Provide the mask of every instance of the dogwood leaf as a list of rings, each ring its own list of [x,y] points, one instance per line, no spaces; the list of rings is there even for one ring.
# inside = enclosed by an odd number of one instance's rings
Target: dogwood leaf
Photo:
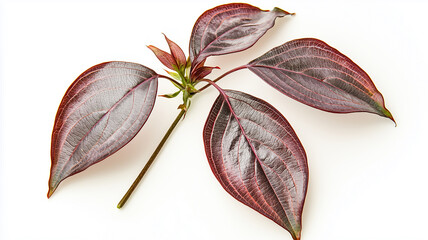
[[[241,92],[228,90],[221,90],[220,96],[216,100],[210,112],[203,131],[203,135],[206,154],[211,168],[216,178],[227,192],[239,201],[274,221],[282,227],[289,231],[294,239],[300,239],[302,210],[306,194],[308,179],[308,169],[305,151],[291,126],[278,110],[266,102],[262,100]]]
[[[193,28],[190,40],[190,59],[192,63],[192,68],[196,66],[205,59],[210,56],[226,54],[241,51],[247,49],[256,43],[274,24],[276,18],[285,16],[291,14],[281,9],[275,8],[271,11],[265,11],[251,5],[242,3],[233,3],[218,6],[203,13],[197,20]]]
[[[253,72],[273,87],[284,94],[300,102],[325,111],[337,113],[364,112],[374,113],[389,118],[394,121],[392,115],[385,107],[383,96],[377,89],[368,74],[350,59],[321,40],[310,38],[299,39],[288,42],[269,51],[260,57],[250,62],[247,67]]]
[[[56,117],[52,135],[51,156],[51,170],[48,197],[50,197],[61,182],[68,177],[84,170],[90,166],[106,158],[124,146],[137,134],[148,118],[153,108],[157,91],[157,74],[152,70],[139,64],[127,62],[107,62],[91,67],[78,77],[68,89],[60,104]]]

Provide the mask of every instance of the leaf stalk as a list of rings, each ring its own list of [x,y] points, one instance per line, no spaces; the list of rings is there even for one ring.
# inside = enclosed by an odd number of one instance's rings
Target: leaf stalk
[[[224,77],[236,71],[247,68],[247,65],[243,65],[243,66],[238,67],[230,70],[226,72],[220,76],[213,80],[211,81],[214,83],[220,80]],[[204,86],[197,91],[200,92],[204,90],[210,86],[211,85],[213,84],[208,84]]]
[[[184,86],[172,78],[164,75],[160,75],[158,76],[166,79],[167,79],[171,82],[178,88],[181,90],[184,89]]]

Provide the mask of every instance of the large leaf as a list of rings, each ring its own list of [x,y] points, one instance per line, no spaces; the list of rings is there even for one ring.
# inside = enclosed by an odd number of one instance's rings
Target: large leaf
[[[81,171],[111,155],[125,145],[137,134],[148,118],[153,108],[157,91],[157,74],[150,69],[139,64],[126,62],[108,62],[91,67],[77,78],[66,92],[59,107],[56,117],[52,135],[51,158],[52,162],[48,196],[51,196],[62,180]]]
[[[190,58],[193,68],[209,56],[226,54],[241,51],[250,47],[256,43],[258,39],[262,37],[269,28],[273,27],[275,19],[289,14],[289,13],[276,7],[271,11],[265,11],[251,5],[240,3],[232,3],[218,6],[203,13],[196,22],[192,31],[190,42]]]
[[[294,239],[300,239],[301,225],[301,216],[307,188],[308,176],[308,169],[305,151],[292,128],[285,118],[274,107],[262,100],[241,92],[228,90],[222,92],[215,102],[210,112],[204,128],[203,135],[206,154],[213,173],[226,191],[239,201],[269,218],[290,232]]]
[[[383,96],[377,89],[367,73],[347,57],[335,49],[323,42],[317,39],[308,38],[295,40],[286,43],[269,51],[260,57],[252,61],[248,65],[249,69],[276,89],[294,99],[310,106],[323,110],[336,113],[365,112],[369,112],[393,119],[391,113],[385,108]]]

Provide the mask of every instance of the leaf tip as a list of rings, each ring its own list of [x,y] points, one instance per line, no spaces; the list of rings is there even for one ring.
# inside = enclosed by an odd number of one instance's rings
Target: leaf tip
[[[168,44],[168,46],[171,41],[166,35],[165,33],[161,33],[164,37]]]
[[[274,12],[280,15],[280,17],[287,16],[285,15],[290,15],[294,16],[296,14],[294,13],[290,13],[280,8],[276,7],[271,11]]]
[[[388,109],[384,108],[383,107],[382,113],[384,117],[388,118],[394,122],[395,126],[397,126],[397,124],[391,113]]]
[[[301,238],[301,231],[299,230],[298,232],[294,232],[291,234],[293,239],[294,240],[300,240]]]
[[[55,188],[49,188],[49,190],[47,194],[47,198],[49,199],[55,191]]]
[[[60,181],[58,183],[57,179],[52,176],[52,173],[49,178],[48,186],[49,188],[47,195],[48,200],[53,194],[54,193],[58,186]]]

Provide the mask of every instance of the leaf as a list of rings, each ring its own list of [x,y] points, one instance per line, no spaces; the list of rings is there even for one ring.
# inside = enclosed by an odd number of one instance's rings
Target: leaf
[[[241,51],[247,49],[256,43],[265,33],[269,29],[273,26],[276,18],[285,16],[291,14],[276,7],[271,11],[265,11],[251,5],[240,3],[233,3],[218,6],[205,12],[199,17],[194,26],[190,40],[190,59],[192,62],[192,68],[210,56],[226,54]]]
[[[148,46],[147,46],[155,55],[162,64],[168,68],[172,70],[177,70],[173,67],[176,66],[176,62],[174,58],[171,54],[160,49],[154,46],[150,45]]]
[[[364,112],[374,113],[389,118],[394,121],[392,115],[385,107],[383,96],[376,88],[369,76],[358,66],[350,59],[335,49],[318,39],[307,38],[290,41],[269,51],[260,57],[250,62],[247,67],[253,72],[273,87],[288,96],[300,102],[325,111],[337,113]]]
[[[153,108],[157,92],[157,74],[152,70],[139,64],[127,62],[107,62],[89,68],[76,79],[66,92],[59,107],[56,117],[52,135],[51,156],[52,162],[48,196],[49,198],[64,179],[81,171],[111,155],[125,145],[137,134],[148,118]]]
[[[184,67],[186,66],[186,62],[187,62],[185,55],[183,51],[177,44],[166,37],[166,35],[164,35],[170,49],[170,51],[176,63],[177,68]]]
[[[158,97],[173,98],[174,98],[179,95],[180,92],[181,94],[181,90],[179,90],[173,93],[169,94],[158,95],[160,96]]]
[[[211,168],[217,179],[226,191],[236,199],[272,220],[290,232],[294,239],[300,239],[301,225],[301,216],[307,188],[308,176],[308,169],[305,151],[291,126],[278,110],[266,102],[262,100],[238,91],[224,90],[216,100],[210,112],[204,128],[203,135],[206,154]]]
[[[220,69],[219,67],[215,67],[203,66],[197,68],[193,71],[191,76],[191,80],[194,81],[194,82],[199,80],[202,79],[208,75],[215,69]]]

